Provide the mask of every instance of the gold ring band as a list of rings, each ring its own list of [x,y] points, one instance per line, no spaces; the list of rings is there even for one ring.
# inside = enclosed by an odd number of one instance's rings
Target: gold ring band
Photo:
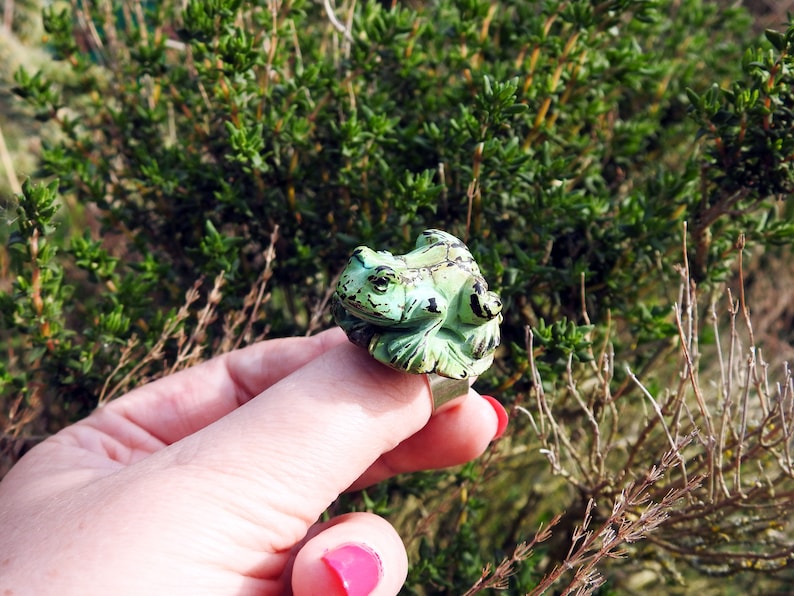
[[[427,377],[432,399],[434,412],[444,404],[456,398],[467,394],[469,390],[469,379],[454,379],[445,377],[435,374],[428,374]]]

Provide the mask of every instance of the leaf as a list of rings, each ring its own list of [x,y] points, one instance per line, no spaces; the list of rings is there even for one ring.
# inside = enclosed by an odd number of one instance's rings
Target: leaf
[[[766,38],[779,52],[784,52],[787,47],[787,40],[786,35],[777,31],[771,29],[767,29],[763,32]]]

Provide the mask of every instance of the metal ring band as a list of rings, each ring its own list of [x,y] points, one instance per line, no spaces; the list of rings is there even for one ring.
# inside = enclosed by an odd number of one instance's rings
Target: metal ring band
[[[433,410],[436,411],[444,404],[456,398],[467,394],[469,390],[469,379],[454,379],[445,377],[435,374],[428,374],[427,377],[433,403]]]

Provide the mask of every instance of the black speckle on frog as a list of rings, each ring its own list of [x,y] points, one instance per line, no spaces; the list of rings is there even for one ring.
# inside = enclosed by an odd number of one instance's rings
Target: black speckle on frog
[[[352,342],[368,349],[376,359],[397,369],[415,373],[435,372],[443,376],[461,378],[479,375],[489,367],[500,338],[501,301],[495,293],[490,291],[466,245],[451,234],[438,230],[427,230],[418,237],[415,250],[403,255],[393,255],[386,251],[375,251],[366,247],[358,247],[353,253],[337,284],[333,308],[334,317]]]

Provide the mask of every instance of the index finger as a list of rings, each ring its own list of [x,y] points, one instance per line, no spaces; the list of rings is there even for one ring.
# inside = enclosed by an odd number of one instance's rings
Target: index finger
[[[85,421],[101,431],[105,425],[116,427],[119,422],[130,422],[167,446],[203,428],[224,416],[277,382],[333,347],[347,340],[341,329],[335,328],[311,337],[301,337],[267,340],[217,357],[136,389],[100,409]]]

